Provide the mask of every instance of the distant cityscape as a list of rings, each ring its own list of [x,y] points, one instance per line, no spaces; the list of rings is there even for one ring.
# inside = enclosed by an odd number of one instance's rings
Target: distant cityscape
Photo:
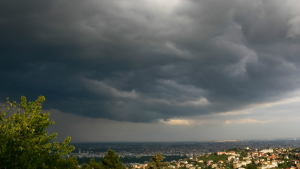
[[[183,157],[190,157],[200,156],[208,153],[212,153],[222,151],[233,148],[244,148],[248,147],[260,149],[269,148],[296,148],[300,147],[300,140],[293,138],[295,139],[275,140],[257,140],[249,141],[229,140],[225,140],[206,142],[158,142],[156,143],[152,142],[146,143],[148,142],[132,143],[134,142],[126,143],[76,143],[72,144],[77,148],[74,152],[69,155],[78,158],[103,158],[106,154],[109,148],[117,152],[120,158],[139,158],[147,156],[153,156],[154,153],[161,153],[165,156],[177,156],[178,158]]]

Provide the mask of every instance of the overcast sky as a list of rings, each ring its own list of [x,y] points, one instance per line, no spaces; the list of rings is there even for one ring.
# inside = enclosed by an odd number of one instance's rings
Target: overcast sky
[[[6,96],[18,102],[23,94],[30,100],[35,100],[40,95],[47,97],[42,109],[50,114],[50,119],[56,121],[55,125],[49,128],[49,132],[58,132],[60,140],[70,135],[73,142],[89,141],[194,141],[233,139],[262,139],[299,137],[300,115],[300,0],[128,0],[29,0],[25,1],[15,0],[0,0],[0,102],[5,102]]]

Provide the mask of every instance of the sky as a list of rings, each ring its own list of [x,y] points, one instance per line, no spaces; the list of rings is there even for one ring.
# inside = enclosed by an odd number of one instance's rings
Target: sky
[[[56,124],[48,128],[48,133],[57,132],[59,141],[70,135],[73,142],[173,141],[243,140],[254,139],[298,138],[300,123],[300,0],[131,0],[54,0],[50,1],[30,0],[25,1],[13,0],[0,0],[0,102],[4,103],[8,97],[19,102],[22,95],[33,101],[40,95],[45,96],[46,101],[43,105],[43,112],[50,112],[50,120],[54,120]]]

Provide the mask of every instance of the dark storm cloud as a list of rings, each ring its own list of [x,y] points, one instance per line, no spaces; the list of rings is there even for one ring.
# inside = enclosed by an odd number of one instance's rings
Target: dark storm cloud
[[[300,4],[296,1],[259,0],[249,1],[228,0],[224,1],[213,0],[191,1],[141,1],[137,0],[129,1],[124,0],[112,1],[91,0],[81,1],[17,1],[0,1],[0,69],[1,78],[0,89],[2,100],[8,96],[16,99],[23,94],[33,100],[39,95],[46,95],[45,109],[56,109],[89,117],[104,118],[122,121],[148,122],[153,120],[186,117],[203,114],[231,111],[244,108],[251,104],[276,101],[287,94],[299,89],[299,69],[300,59],[299,55],[300,15]]]

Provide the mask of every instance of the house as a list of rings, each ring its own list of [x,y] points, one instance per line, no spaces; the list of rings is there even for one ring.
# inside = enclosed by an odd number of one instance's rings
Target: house
[[[259,157],[263,157],[265,154],[261,152],[260,153],[259,152],[257,156]]]
[[[273,162],[268,162],[267,165],[268,168],[273,168],[278,167],[278,165],[277,161],[271,161]]]
[[[229,161],[232,159],[235,159],[235,156],[230,156],[226,159]]]
[[[194,165],[190,164],[186,164],[186,168],[192,167]]]
[[[137,168],[142,169],[140,168],[145,169],[147,166],[147,164],[142,164],[137,167]]]
[[[217,164],[213,164],[212,167],[213,168],[217,168],[218,167]]]
[[[233,166],[234,169],[236,169],[242,166],[240,163],[234,163]]]
[[[243,160],[249,160],[251,158],[247,157],[243,157]]]
[[[229,155],[235,155],[235,152],[233,151],[231,151],[225,154]]]
[[[279,158],[279,156],[275,156],[273,153],[273,155],[268,157],[267,159],[269,160]]]
[[[266,153],[273,153],[273,149],[264,149],[259,152]]]

